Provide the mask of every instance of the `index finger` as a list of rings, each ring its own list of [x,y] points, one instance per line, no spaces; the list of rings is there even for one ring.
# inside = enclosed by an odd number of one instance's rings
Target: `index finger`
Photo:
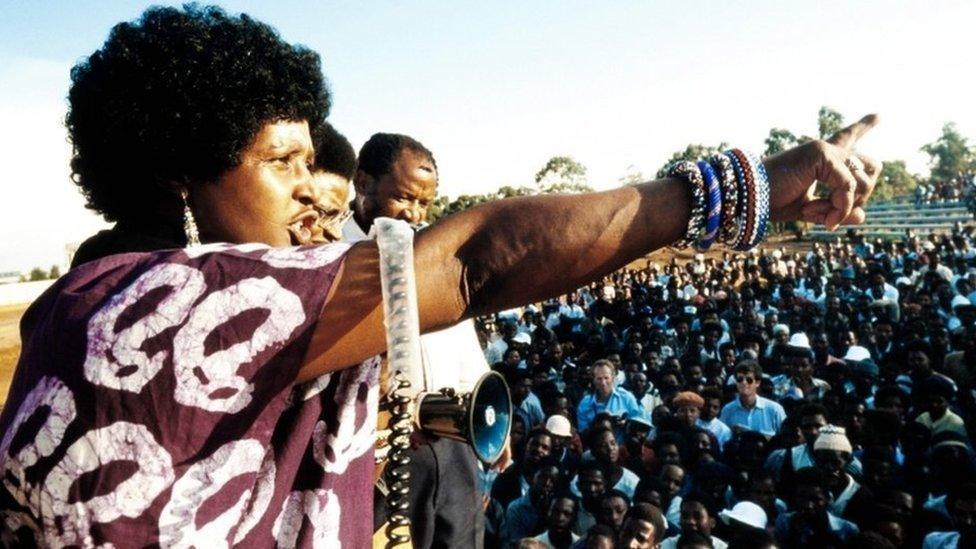
[[[829,138],[828,142],[846,149],[847,150],[852,150],[855,144],[862,136],[879,122],[879,117],[875,114],[868,114],[853,124],[841,130]]]

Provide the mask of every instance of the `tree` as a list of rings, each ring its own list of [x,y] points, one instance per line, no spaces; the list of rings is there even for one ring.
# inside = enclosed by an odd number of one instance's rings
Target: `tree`
[[[540,190],[558,183],[571,184],[585,184],[587,170],[585,166],[570,156],[554,156],[547,162],[545,166],[536,173],[535,177],[535,181]]]
[[[541,194],[575,194],[589,192],[594,192],[593,188],[586,184],[581,182],[557,182],[542,189]]]
[[[708,157],[727,148],[727,144],[723,142],[716,147],[708,146],[701,144],[690,144],[682,151],[678,151],[673,154],[667,163],[656,172],[656,179],[666,178],[668,169],[675,163],[684,160],[695,160]]]
[[[647,181],[647,179],[641,171],[635,165],[630,165],[627,169],[626,173],[618,179],[620,186],[632,186]]]
[[[448,196],[442,195],[435,198],[428,208],[427,214],[428,218],[431,222],[444,216],[446,210],[449,206],[451,202]]]
[[[822,106],[818,113],[818,130],[821,139],[826,139],[838,132],[843,128],[843,116],[837,111],[827,106]]]
[[[52,265],[48,273],[48,278],[51,279],[56,279],[60,277],[61,276],[60,269],[57,265]]]
[[[520,196],[527,196],[536,194],[537,190],[523,186],[515,187],[508,185],[499,188],[496,192],[491,195],[486,195],[491,199],[510,198]]]
[[[967,139],[962,136],[954,123],[950,122],[943,125],[942,134],[936,141],[922,146],[921,150],[930,156],[931,178],[936,181],[947,181],[961,174],[976,170],[976,152],[968,146]]]
[[[30,271],[29,276],[29,281],[37,281],[46,280],[48,277],[48,273],[44,270],[39,267],[35,267]]]
[[[766,148],[763,156],[771,156],[788,149],[796,146],[799,142],[798,138],[789,130],[778,128],[771,128],[768,136],[765,141]]]
[[[873,194],[874,197],[880,199],[890,199],[898,196],[902,196],[911,194],[917,186],[920,178],[916,175],[910,174],[907,169],[904,161],[900,160],[894,161],[886,161],[882,162],[882,170]]]
[[[463,194],[452,200],[443,196],[436,199],[428,211],[428,220],[432,222],[474,206],[495,200],[508,198],[541,194],[554,194],[592,192],[592,188],[582,182],[564,181],[556,181],[550,184],[536,188],[524,186],[517,186],[505,185],[491,193],[472,195]]]

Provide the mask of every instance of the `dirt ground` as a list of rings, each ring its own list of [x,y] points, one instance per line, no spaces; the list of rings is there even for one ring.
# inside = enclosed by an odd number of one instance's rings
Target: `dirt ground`
[[[28,306],[24,305],[0,307],[0,407],[5,402],[15,366],[20,353],[19,320]]]

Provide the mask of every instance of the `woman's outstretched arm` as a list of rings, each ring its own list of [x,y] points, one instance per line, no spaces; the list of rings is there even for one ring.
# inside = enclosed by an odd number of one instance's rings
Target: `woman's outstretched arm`
[[[464,318],[484,314],[562,294],[601,277],[681,237],[687,225],[692,199],[686,183],[676,179],[664,179],[598,193],[524,197],[495,201],[449,217],[418,234],[415,244],[415,262],[421,329],[426,331],[452,324]],[[870,195],[879,171],[876,161],[860,156],[865,169],[855,171],[846,165],[858,137],[877,122],[871,115],[838,133],[831,141],[811,142],[768,159],[764,163],[770,175],[770,207],[774,221],[799,219],[834,225],[863,222],[863,205]],[[350,251],[332,289],[308,351],[300,379],[308,379],[358,362],[385,350],[378,257],[375,242],[361,242]],[[814,186],[818,181],[826,186],[827,197],[817,198]]]

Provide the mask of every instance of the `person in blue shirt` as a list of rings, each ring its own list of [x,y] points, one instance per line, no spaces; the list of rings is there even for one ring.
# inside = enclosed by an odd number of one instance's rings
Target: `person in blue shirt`
[[[577,412],[578,430],[583,433],[589,428],[594,418],[599,414],[605,412],[619,417],[622,426],[624,420],[637,417],[645,417],[645,413],[633,394],[615,384],[616,369],[610,361],[601,359],[594,362],[592,369],[592,392],[588,393],[580,402]]]
[[[544,520],[556,488],[560,483],[560,473],[554,465],[548,465],[535,472],[528,492],[508,505],[503,530],[503,539],[507,542],[505,546],[511,546],[523,538],[538,535],[544,531]]]
[[[525,419],[527,428],[531,429],[541,425],[545,422],[546,417],[539,399],[532,390],[532,379],[530,371],[511,369],[508,376],[508,381],[511,388],[512,405],[516,414],[520,414]]]
[[[922,545],[922,549],[933,549],[940,548],[955,549],[959,547],[972,547],[976,540],[976,484],[967,482],[951,488],[946,498],[946,506],[949,511],[955,531],[937,531],[927,534]]]
[[[777,433],[786,416],[784,408],[774,401],[765,398],[758,395],[759,385],[762,378],[762,369],[755,360],[744,360],[737,365],[734,374],[737,392],[737,397],[724,406],[720,415],[720,420],[734,430],[750,430],[759,432],[764,435],[770,437]]]
[[[858,527],[853,523],[840,518],[830,513],[828,507],[830,494],[827,489],[827,482],[820,470],[813,467],[808,467],[798,470],[794,480],[793,511],[779,515],[775,525],[775,537],[782,547],[834,547],[842,545],[859,532]]]

